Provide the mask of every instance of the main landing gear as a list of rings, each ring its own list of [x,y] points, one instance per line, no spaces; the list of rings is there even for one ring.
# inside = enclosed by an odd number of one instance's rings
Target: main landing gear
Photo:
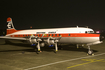
[[[90,50],[90,46],[88,46],[88,51],[87,55],[94,55],[92,50]]]
[[[38,54],[43,51],[40,50],[40,43],[38,43],[42,40],[40,39],[39,38],[36,48],[37,48],[36,53]]]
[[[56,53],[58,51],[57,42],[55,42],[55,49],[54,53]]]

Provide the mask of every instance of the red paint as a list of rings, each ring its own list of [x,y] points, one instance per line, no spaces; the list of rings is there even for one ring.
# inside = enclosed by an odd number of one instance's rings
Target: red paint
[[[70,36],[69,36],[69,34],[60,34],[61,35],[61,37],[99,37],[100,36],[100,34],[70,33]],[[24,34],[22,35],[22,34],[21,35],[14,35],[14,37],[26,37],[26,36],[31,36],[31,34]],[[51,33],[50,36],[49,36],[49,34],[44,35],[43,37],[50,37],[51,36],[51,37],[60,37],[58,33],[57,36],[55,36],[55,34],[53,34],[53,36],[52,35]],[[33,34],[34,36],[42,37],[42,34]],[[24,35],[24,36],[23,35]],[[39,36],[40,35],[40,36]]]
[[[7,29],[7,35],[15,32],[21,31],[21,30],[9,29]]]
[[[59,36],[63,37],[99,37],[101,35],[99,34],[94,34],[82,33],[60,33],[58,34],[45,34],[43,37],[51,37],[49,36],[54,37],[61,37]],[[22,31],[22,30],[9,29],[7,29],[7,35],[15,32]],[[22,34],[18,35],[14,35],[14,37],[21,37],[31,36],[31,34]],[[42,35],[44,34],[32,34],[35,36],[42,37]],[[68,35],[70,34],[70,36]],[[25,36],[23,36],[23,35],[24,35]],[[13,37],[13,36],[12,35],[12,37]]]
[[[13,33],[18,31],[14,29],[7,29],[7,35]]]
[[[11,18],[9,17],[8,16],[7,21],[11,21]]]

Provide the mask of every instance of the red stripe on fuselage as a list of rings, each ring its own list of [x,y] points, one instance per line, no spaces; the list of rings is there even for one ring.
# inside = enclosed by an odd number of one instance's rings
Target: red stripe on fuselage
[[[99,34],[92,34],[80,33],[69,33],[63,34],[65,33],[60,33],[58,34],[45,34],[43,37],[51,37],[49,36],[54,37],[61,37],[59,36],[64,37],[99,37],[101,35]],[[11,35],[11,37],[24,37],[31,36],[31,34],[20,34],[16,35]],[[44,34],[32,34],[35,36],[42,37],[42,35]]]
[[[80,33],[75,33],[70,35],[72,36],[70,37],[99,37],[101,35],[99,34],[92,34]]]

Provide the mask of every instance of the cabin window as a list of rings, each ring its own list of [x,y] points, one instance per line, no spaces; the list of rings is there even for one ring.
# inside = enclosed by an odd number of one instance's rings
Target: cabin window
[[[70,36],[70,34],[67,35]]]
[[[50,35],[51,34],[47,35],[50,36]]]
[[[20,36],[19,34],[18,37]]]
[[[53,37],[53,34],[52,35]]]
[[[88,33],[86,30],[85,33]]]
[[[39,36],[41,36],[40,33]]]
[[[60,33],[59,36],[61,36]]]
[[[54,35],[57,36],[57,34]]]

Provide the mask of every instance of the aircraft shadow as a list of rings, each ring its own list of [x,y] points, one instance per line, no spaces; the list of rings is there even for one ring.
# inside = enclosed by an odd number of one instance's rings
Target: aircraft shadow
[[[7,43],[0,44],[1,45],[12,45],[22,47],[33,47],[28,44],[18,43],[14,43],[10,41],[5,42]]]
[[[29,48],[27,49],[22,49],[21,50],[19,49],[19,50],[2,50],[2,51],[0,51],[0,52],[15,52],[15,51],[22,51],[22,52],[35,52],[35,46],[31,46],[27,44],[23,44],[23,43],[14,43],[9,41],[9,40],[7,44],[0,44],[0,45],[14,45],[14,46],[19,46],[19,47],[32,47],[32,49]],[[75,45],[62,45],[62,47],[63,49],[61,49],[61,50],[66,50],[66,51],[78,51],[78,52],[85,52],[86,53],[88,52],[88,48],[84,48],[84,47],[82,47],[77,49],[77,47]],[[41,51],[54,52],[55,51],[55,47],[48,47],[49,46],[41,47]],[[96,50],[91,49],[93,52],[99,52]],[[59,48],[57,49],[60,50]],[[59,47],[59,46],[58,46]],[[59,52],[59,51],[58,52]]]

